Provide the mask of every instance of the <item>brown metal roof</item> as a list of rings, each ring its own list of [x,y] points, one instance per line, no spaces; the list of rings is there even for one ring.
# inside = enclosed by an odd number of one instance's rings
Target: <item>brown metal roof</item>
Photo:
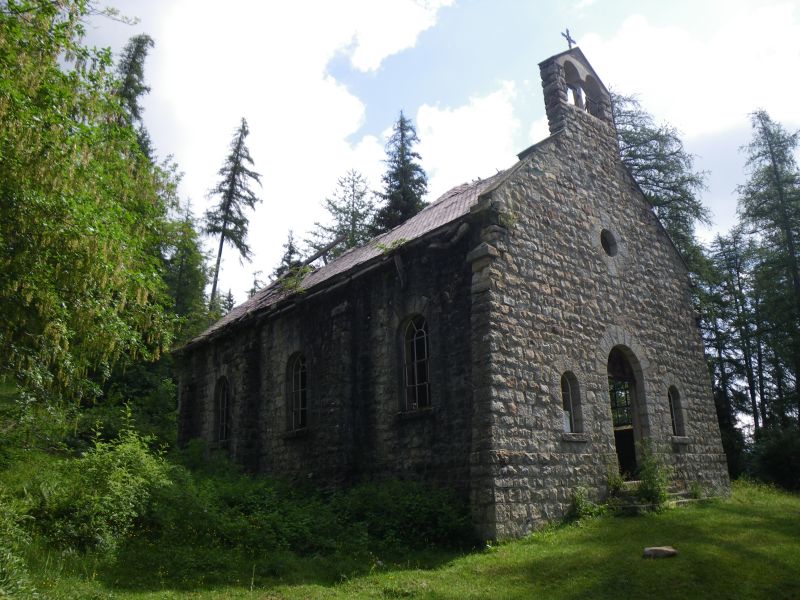
[[[387,248],[393,248],[421,237],[428,233],[448,224],[468,213],[481,194],[497,183],[508,172],[502,171],[489,178],[454,187],[413,217],[391,230],[374,238],[362,246],[347,251],[329,263],[308,274],[300,283],[300,287],[305,292],[324,285],[337,275],[344,274],[384,254]],[[237,306],[197,337],[186,345],[192,346],[210,337],[233,323],[241,322],[277,303],[299,292],[288,290],[277,280],[255,294],[252,298]]]

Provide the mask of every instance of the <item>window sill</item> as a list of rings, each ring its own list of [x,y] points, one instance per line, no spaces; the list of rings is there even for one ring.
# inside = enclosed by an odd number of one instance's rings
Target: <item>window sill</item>
[[[308,427],[298,429],[290,430],[284,433],[282,437],[284,440],[305,438],[309,436],[309,431]]]
[[[412,421],[429,418],[433,417],[433,411],[432,407],[426,407],[415,410],[397,412],[397,420],[403,422],[408,421]]]
[[[690,438],[687,436],[677,436],[673,435],[672,437],[671,435],[671,440],[674,445],[688,445],[690,442]]]
[[[590,437],[588,433],[574,433],[562,432],[561,436],[561,440],[566,442],[579,443],[586,443],[590,442]]]

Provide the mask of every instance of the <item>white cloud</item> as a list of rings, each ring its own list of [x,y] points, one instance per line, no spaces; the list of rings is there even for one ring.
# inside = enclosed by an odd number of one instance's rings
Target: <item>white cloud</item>
[[[800,95],[800,78],[787,71],[786,66],[800,63],[800,12],[796,3],[789,3],[759,6],[746,2],[727,2],[719,5],[715,20],[693,35],[684,28],[653,25],[642,15],[634,15],[627,18],[613,37],[607,39],[595,34],[582,35],[581,46],[605,81],[623,93],[637,93],[648,110],[676,126],[688,137],[723,131],[742,124],[753,110],[763,106],[778,121],[797,123],[797,99]]]
[[[419,109],[416,120],[420,141],[419,149],[429,180],[429,200],[435,199],[452,187],[479,177],[484,178],[512,165],[516,160],[513,141],[520,124],[514,115],[513,104],[517,89],[512,81],[501,82],[499,89],[485,96],[470,98],[466,105],[453,108],[423,105]]]
[[[251,216],[249,242],[257,260],[241,266],[233,249],[224,250],[221,290],[231,289],[239,300],[252,281],[252,271],[262,270],[267,276],[281,258],[281,246],[290,227],[300,238],[325,216],[320,202],[333,191],[339,176],[352,167],[362,171],[376,187],[382,170],[383,142],[372,136],[349,139],[364,124],[365,104],[325,71],[332,58],[344,52],[354,67],[363,71],[376,70],[388,56],[413,46],[421,32],[434,25],[437,11],[453,1],[390,0],[389,4],[363,0],[276,3],[228,2],[222,9],[217,1],[184,0],[166,4],[153,35],[157,43],[148,62],[150,86],[159,93],[145,98],[147,125],[161,154],[172,153],[185,174],[182,194],[191,198],[198,216],[209,205],[205,193],[216,183],[217,173],[226,155],[231,138],[242,116],[248,119],[251,133],[247,141],[257,169],[263,176],[262,203]]]
[[[426,1],[404,0],[385,0],[379,3],[372,0],[359,1],[357,28],[355,35],[355,43],[351,53],[351,62],[354,67],[363,71],[372,71],[378,69],[384,58],[403,50],[413,47],[420,33],[434,25],[439,8],[452,5],[454,0],[432,0]]]

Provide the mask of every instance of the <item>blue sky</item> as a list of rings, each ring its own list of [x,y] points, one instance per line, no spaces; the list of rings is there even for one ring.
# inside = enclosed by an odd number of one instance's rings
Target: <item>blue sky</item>
[[[553,2],[525,0],[344,0],[292,1],[120,0],[112,4],[141,22],[132,26],[97,18],[88,27],[89,42],[119,52],[128,38],[144,31],[157,43],[146,64],[146,78],[153,91],[143,100],[145,121],[160,156],[172,155],[184,173],[181,192],[202,215],[234,130],[243,115],[250,124],[249,148],[263,177],[262,202],[251,217],[250,244],[255,254],[253,263],[241,265],[232,248],[225,250],[220,287],[242,301],[256,271],[265,279],[278,262],[289,228],[301,239],[324,215],[320,202],[334,190],[337,178],[353,167],[366,175],[374,189],[380,188],[385,137],[401,109],[416,122],[431,201],[451,187],[513,165],[516,153],[547,136],[537,63],[567,48],[560,34],[567,26],[605,84],[620,92],[638,94],[642,105],[658,119],[677,126],[699,169],[709,171],[704,201],[714,213],[715,229],[700,232],[707,238],[735,222],[736,186],[744,182],[744,157],[737,149],[750,138],[748,113],[762,107],[791,130],[800,127],[797,100],[800,96],[800,5],[795,1],[694,0],[650,1],[568,0]]]

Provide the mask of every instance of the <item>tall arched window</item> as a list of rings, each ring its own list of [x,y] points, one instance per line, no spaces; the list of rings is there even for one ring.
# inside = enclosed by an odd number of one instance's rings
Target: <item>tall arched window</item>
[[[418,314],[408,322],[404,332],[405,402],[404,411],[412,411],[430,407],[429,351],[427,325],[425,319]]]
[[[580,401],[578,382],[576,377],[572,372],[568,371],[561,376],[561,388],[563,412],[563,425],[565,433],[577,433],[582,432],[582,425]]]
[[[683,415],[681,411],[681,405],[680,394],[675,386],[671,386],[668,391],[668,399],[671,421],[672,435],[677,436],[685,436],[685,429],[683,419]]]
[[[231,429],[231,406],[230,389],[227,378],[223,376],[218,379],[215,391],[215,441],[224,444],[229,440]]]
[[[291,430],[301,429],[307,427],[307,381],[306,362],[303,354],[298,354],[291,360],[289,372],[289,389],[290,419],[289,426]]]

